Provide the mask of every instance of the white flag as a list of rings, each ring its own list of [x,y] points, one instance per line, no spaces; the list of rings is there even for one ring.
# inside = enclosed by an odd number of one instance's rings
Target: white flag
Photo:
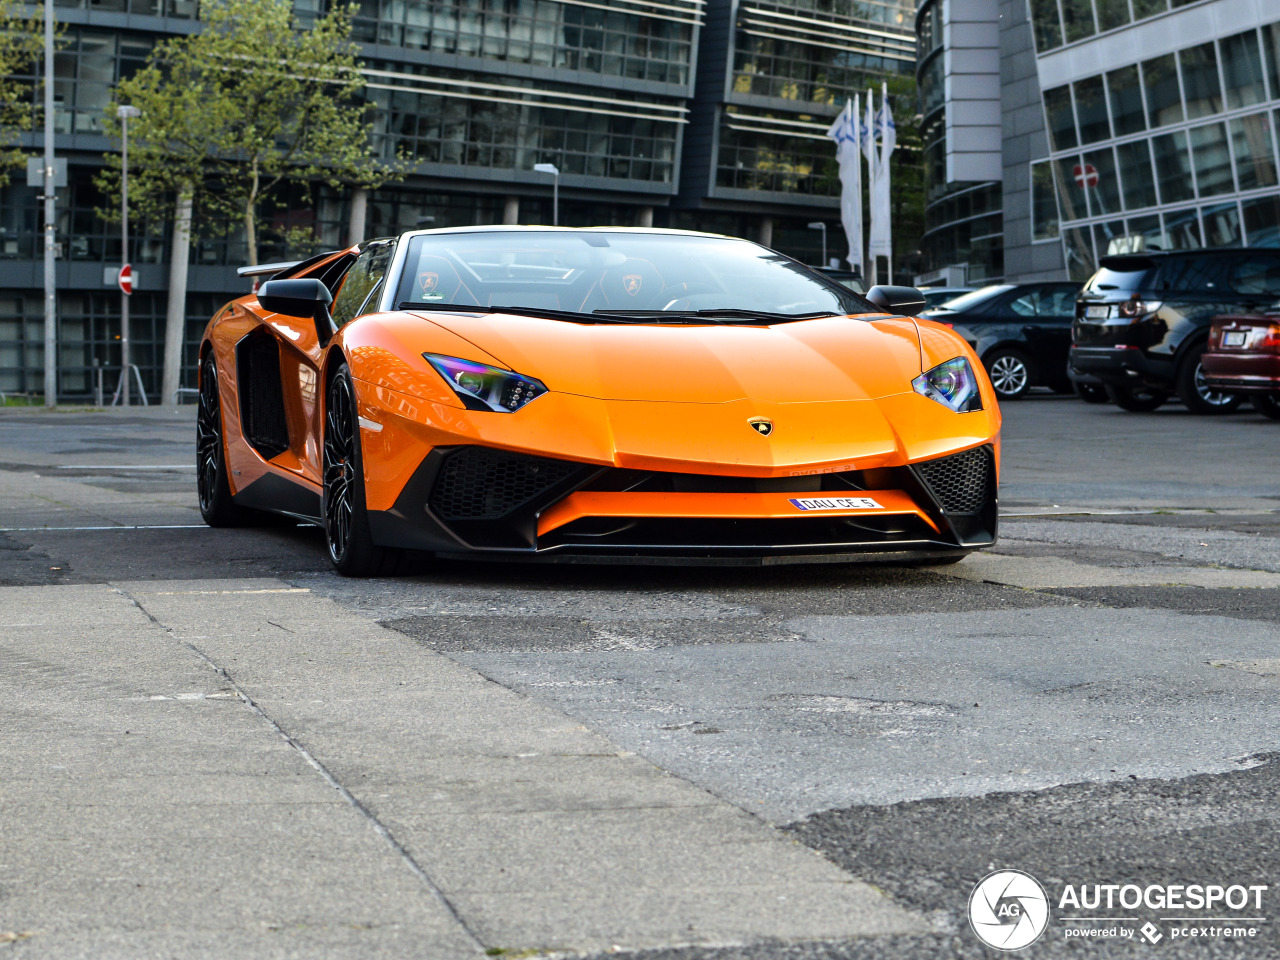
[[[841,218],[848,244],[848,261],[852,270],[861,270],[863,263],[863,222],[861,166],[859,151],[861,129],[857,105],[848,101],[846,106],[827,131],[827,136],[835,141],[841,186]]]
[[[890,157],[896,146],[896,129],[888,102],[887,85],[882,90],[882,107],[875,117],[874,138],[880,139],[880,148],[870,186],[871,230],[868,246],[869,257],[884,256],[892,261]]]

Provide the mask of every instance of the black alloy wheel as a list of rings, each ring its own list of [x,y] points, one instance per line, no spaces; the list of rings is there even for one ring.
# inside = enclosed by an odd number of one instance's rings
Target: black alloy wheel
[[[989,353],[985,359],[985,365],[998,399],[1002,401],[1018,399],[1025,395],[1030,388],[1035,377],[1034,364],[1028,356],[1020,351],[1010,348],[999,348]]]
[[[1109,400],[1106,389],[1102,384],[1076,382],[1074,386],[1076,394],[1087,403],[1094,404],[1106,404]]]
[[[1251,397],[1251,405],[1260,413],[1271,420],[1280,420],[1280,391],[1267,393],[1263,392],[1253,393]]]
[[[364,488],[357,407],[349,368],[344,363],[332,377],[327,396],[323,449],[323,512],[325,533],[330,558],[338,572],[346,576],[363,577],[392,574],[400,565],[401,551],[380,547],[374,543],[370,534]]]
[[[211,349],[200,366],[196,436],[197,482],[198,501],[202,517],[210,527],[242,526],[258,520],[257,512],[235,504],[231,493],[226,462],[217,365]]]
[[[1202,362],[1202,357],[1208,345],[1201,344],[1190,351],[1179,366],[1175,386],[1179,397],[1191,412],[1203,415],[1229,413],[1238,408],[1244,398],[1239,395],[1210,387],[1205,380]]]
[[[1167,402],[1169,394],[1143,386],[1126,386],[1107,384],[1105,390],[1110,401],[1126,411],[1135,412],[1146,412],[1153,411]]]

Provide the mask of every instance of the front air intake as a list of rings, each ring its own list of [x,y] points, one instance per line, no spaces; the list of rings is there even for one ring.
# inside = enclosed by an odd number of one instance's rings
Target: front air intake
[[[972,515],[978,513],[989,499],[994,476],[992,447],[982,446],[961,453],[916,464],[915,468],[946,513],[956,515]]]
[[[443,520],[489,520],[503,517],[536,499],[551,488],[583,470],[584,464],[511,453],[483,447],[462,447],[447,455],[437,474],[429,499],[432,511]]]

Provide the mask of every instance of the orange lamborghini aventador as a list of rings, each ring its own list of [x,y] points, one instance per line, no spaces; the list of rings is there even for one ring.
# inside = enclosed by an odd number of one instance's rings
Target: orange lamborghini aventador
[[[445,557],[734,564],[843,559],[952,561],[996,541],[1000,416],[991,385],[967,343],[945,326],[906,315],[923,310],[923,298],[911,288],[878,287],[862,297],[787,257],[742,239],[655,229],[481,227],[414,232],[276,268],[258,292],[227,304],[210,321],[201,343],[197,443],[199,502],[205,521],[214,526],[250,524],[272,512],[322,525],[333,564],[345,575],[392,573],[408,550]]]

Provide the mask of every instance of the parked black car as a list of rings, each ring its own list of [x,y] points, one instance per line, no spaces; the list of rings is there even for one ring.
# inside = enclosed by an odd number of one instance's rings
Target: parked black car
[[[1228,412],[1238,406],[1242,398],[1207,386],[1199,361],[1205,350],[1212,319],[1218,314],[1259,312],[1280,298],[1280,250],[1235,248],[1228,249],[1162,252],[1102,257],[1099,269],[1081,291],[1077,301],[1070,360],[1070,376],[1075,383],[1102,383],[1112,401],[1128,411],[1154,410],[1175,394],[1196,413]]]
[[[1072,392],[1072,386],[1067,374],[1067,359],[1071,341],[1071,327],[1079,285],[1071,282],[1045,282],[1014,285],[992,285],[961,296],[925,313],[929,318],[950,324],[971,343],[986,367],[999,399],[1009,400],[1021,397],[1034,385],[1046,385],[1060,392]]]

